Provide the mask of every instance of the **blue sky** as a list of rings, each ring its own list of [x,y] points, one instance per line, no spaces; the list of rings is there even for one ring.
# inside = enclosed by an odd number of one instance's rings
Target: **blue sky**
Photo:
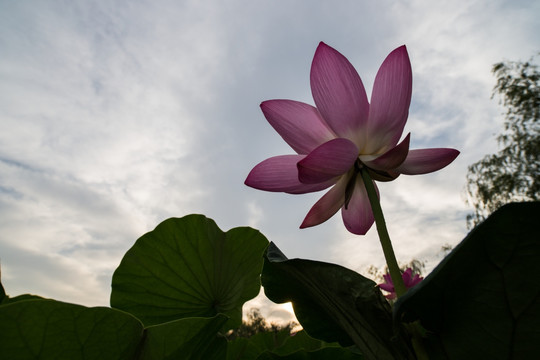
[[[369,265],[383,266],[384,261],[374,228],[363,238],[347,233],[339,215],[315,228],[300,230],[299,225],[321,193],[298,196],[260,192],[242,184],[252,167],[268,157],[292,152],[265,120],[259,108],[260,101],[277,98],[293,99],[313,104],[309,86],[309,69],[316,46],[322,40],[344,54],[357,69],[370,95],[375,73],[389,51],[406,43],[413,68],[413,98],[405,133],[411,131],[411,148],[454,147],[462,152],[456,161],[439,173],[401,178],[380,186],[382,204],[399,261],[407,262],[414,258],[427,261],[428,269],[436,265],[442,244],[457,244],[467,233],[465,217],[468,212],[463,193],[467,166],[497,149],[495,135],[501,128],[503,109],[490,97],[494,82],[490,66],[502,60],[526,60],[540,49],[538,40],[540,4],[532,1],[490,0],[439,2],[427,0],[397,1],[149,1],[4,1],[0,1],[0,254],[3,283],[9,295],[29,293],[87,305],[108,305],[112,272],[136,239],[165,219],[199,212],[214,219],[223,230],[246,225],[256,227],[289,256],[337,263],[361,272]]]

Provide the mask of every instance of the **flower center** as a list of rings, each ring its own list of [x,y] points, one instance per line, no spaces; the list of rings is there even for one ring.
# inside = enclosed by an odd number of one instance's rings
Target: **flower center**
[[[395,179],[399,176],[398,172],[393,174],[389,172],[381,170],[377,170],[369,167],[364,164],[359,158],[355,162],[353,167],[350,171],[351,173],[345,189],[345,209],[347,209],[353,194],[357,178],[363,169],[368,172],[372,180],[376,181],[387,182]]]

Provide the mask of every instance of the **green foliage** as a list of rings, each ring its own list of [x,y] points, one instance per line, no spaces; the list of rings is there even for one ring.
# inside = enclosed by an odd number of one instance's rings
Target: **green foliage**
[[[497,79],[494,94],[499,94],[502,99],[502,104],[507,108],[504,126],[504,132],[497,137],[498,142],[503,148],[496,154],[489,155],[468,167],[467,186],[468,201],[474,208],[474,213],[467,216],[467,222],[470,228],[482,221],[491,213],[504,204],[514,201],[540,201],[540,73],[537,66],[531,62],[508,62],[495,64],[492,70]]]
[[[130,359],[148,360],[159,359],[225,359],[228,342],[217,334],[219,330],[227,320],[227,316],[219,315],[213,318],[196,318],[182,319],[144,329],[142,323],[130,314],[114,309],[102,307],[91,308],[52,300],[26,300],[0,306],[0,358],[13,360],[24,359],[109,359],[113,360]]]
[[[0,358],[13,359],[178,359],[226,359],[228,342],[221,334],[221,330],[241,321],[242,304],[259,293],[263,260],[262,256],[268,242],[260,232],[244,227],[222,232],[212,220],[200,215],[191,215],[183,218],[166,220],[153,231],[141,237],[127,253],[114,275],[111,303],[126,312],[111,308],[92,308],[45,299],[26,294],[11,298],[6,295],[0,282]]]
[[[332,355],[335,359],[362,359],[361,355],[349,349],[340,347],[337,343],[329,344],[311,337],[304,331],[299,332],[291,335],[286,328],[276,332],[260,332],[250,338],[238,338],[229,343],[227,360],[254,359],[329,359],[326,356]]]
[[[13,360],[26,359],[109,359],[113,360],[124,359],[134,359],[138,346],[143,334],[143,326],[137,319],[130,315],[120,311],[108,308],[87,308],[79,305],[69,304],[51,300],[26,300],[0,306],[0,358]]]
[[[336,343],[327,343],[320,340],[315,339],[309,336],[306,331],[302,330],[295,334],[289,335],[282,344],[274,350],[274,354],[275,353],[282,356],[294,353],[300,350],[304,350],[310,352],[318,350],[322,348],[334,347],[341,347]]]
[[[298,259],[289,259],[271,242],[266,254],[262,277],[262,281],[266,296],[274,302],[282,303],[291,301],[297,318],[307,333],[313,337],[328,342],[338,342],[343,346],[356,345],[366,359],[412,359],[411,349],[406,338],[394,332],[396,328],[392,322],[392,314],[390,306],[379,290],[374,282],[353,271],[334,264]]]
[[[288,339],[291,338],[290,332],[286,329],[279,331],[261,331],[248,338],[249,337],[237,337],[229,342],[227,360],[246,359],[255,359],[261,354],[266,351],[274,351],[283,346]]]
[[[536,223],[540,215],[540,202],[505,205],[473,230],[422,283],[413,288],[396,302],[393,312],[373,281],[339,265],[299,259],[288,260],[273,243],[267,247],[267,241],[258,231],[248,228],[236,228],[223,233],[212,220],[199,215],[167,220],[139,239],[126,255],[114,275],[112,302],[127,312],[114,308],[97,307],[92,308],[26,295],[7,297],[0,282],[0,359],[179,359],[291,359],[414,359],[407,330],[415,328],[401,322],[421,323],[426,347],[432,359],[481,359],[536,358],[540,350],[540,266],[540,232]],[[247,299],[259,291],[261,274],[266,296],[278,303],[292,301],[296,315],[305,330],[294,335],[290,334],[290,324],[283,329],[268,324],[255,311],[242,333],[251,337],[241,337],[239,331],[230,342],[222,334]],[[145,326],[138,316],[147,320]]]
[[[42,297],[36,295],[26,294],[21,295],[13,297],[6,296],[4,292],[4,296],[0,302],[0,305],[5,305],[10,303],[14,303],[20,301],[26,300],[30,300],[43,299]]]
[[[127,252],[113,275],[111,299],[111,306],[128,312],[136,316],[147,326],[153,325],[188,317],[212,317],[219,313],[227,315],[230,319],[226,325],[226,329],[237,327],[242,323],[242,303],[258,295],[260,288],[260,275],[263,263],[262,255],[268,243],[266,239],[259,231],[246,227],[234,228],[225,233],[218,228],[214,221],[201,215],[190,215],[185,217],[165,220],[152,231],[139,238],[131,249]]]
[[[310,337],[304,332],[291,336],[292,323],[282,327],[266,324],[259,312],[251,312],[251,321],[238,335],[254,335],[249,338],[239,337],[229,342],[222,334],[245,301],[259,292],[264,250],[269,242],[257,231],[249,228],[236,228],[223,233],[213,221],[200,215],[191,215],[183,218],[166,220],[153,231],[141,237],[127,253],[114,275],[111,303],[122,309],[100,307],[92,308],[42,298],[26,294],[11,298],[5,295],[1,282],[0,325],[0,359],[136,359],[140,360],[163,359],[231,359],[283,358],[288,359],[323,358],[330,355],[344,359],[360,359],[359,355],[336,344],[328,344]],[[145,326],[139,319],[145,319]]]
[[[537,359],[540,351],[540,270],[540,232],[537,227],[540,216],[540,202],[505,205],[472,231],[433,271],[428,277],[398,300],[395,307],[396,319],[408,321],[420,320],[429,335],[427,342],[433,359]]]
[[[287,360],[326,360],[330,359],[351,360],[359,360],[364,358],[362,356],[346,349],[335,347],[327,347],[315,351],[299,350],[293,353],[285,355],[279,355],[274,353],[268,352],[262,353],[256,360],[272,360],[276,359]]]
[[[227,348],[227,342],[225,338],[219,335],[219,331],[227,321],[227,317],[221,314],[219,314],[212,318],[187,318],[149,327],[145,331],[145,336],[141,345],[139,360],[170,359],[211,360],[221,360],[226,358]]]

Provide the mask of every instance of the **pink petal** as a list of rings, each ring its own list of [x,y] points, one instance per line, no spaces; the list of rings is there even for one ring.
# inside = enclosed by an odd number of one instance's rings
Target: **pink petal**
[[[335,181],[330,181],[314,184],[303,184],[298,179],[298,174],[297,163],[305,157],[304,155],[283,155],[267,159],[255,166],[251,171],[245,181],[245,185],[261,190],[276,192],[284,192],[298,194],[313,192],[322,190],[332,185]]]
[[[358,175],[351,199],[346,210],[345,206],[342,209],[342,215],[345,226],[349,232],[359,235],[365,235],[372,225],[374,221],[374,218],[371,207],[365,187],[360,176]],[[377,188],[374,182],[375,190]]]
[[[402,274],[402,278],[405,285],[408,289],[411,286],[410,283],[411,282],[412,270],[411,268],[407,268]]]
[[[390,53],[381,66],[376,76],[372,92],[368,123],[368,144],[367,148],[362,150],[363,153],[373,153],[387,150],[395,146],[402,134],[408,115],[412,91],[412,73],[411,66],[407,51],[405,46],[401,46]]]
[[[334,215],[343,205],[345,201],[345,191],[348,180],[348,176],[344,176],[337,182],[335,186],[326,193],[309,211],[301,225],[300,228],[305,228],[318,225],[326,221]]]
[[[306,154],[323,143],[337,137],[324,121],[316,108],[307,104],[290,100],[271,100],[263,102],[260,106],[266,118],[270,124],[295,151],[299,154]]]
[[[325,120],[338,136],[350,139],[357,144],[362,144],[365,136],[363,129],[367,120],[369,109],[369,105],[364,87],[358,74],[352,65],[344,56],[334,49],[321,42],[316,50],[312,64],[310,79],[313,98],[318,109]]]
[[[367,166],[373,169],[382,171],[391,170],[396,168],[403,163],[407,156],[409,151],[410,137],[410,132],[406,137],[400,144],[373,160],[369,161],[364,161],[361,155],[360,158]]]
[[[378,285],[379,287],[380,288],[386,291],[390,292],[394,292],[395,290],[393,285],[391,284],[387,284],[383,283]]]
[[[423,277],[422,277],[417,274],[416,273],[411,281],[411,287],[415,286],[416,285],[422,281],[423,279]]]
[[[414,175],[430,173],[441,169],[445,167],[453,161],[459,154],[458,150],[447,148],[433,148],[431,149],[422,149],[410,150],[406,159],[396,170],[398,172],[402,174]]]
[[[352,168],[358,156],[358,150],[355,144],[349,140],[341,138],[337,138],[329,141],[321,145],[308,154],[305,158],[298,162],[298,175],[300,182],[310,184],[323,182],[344,174]]]

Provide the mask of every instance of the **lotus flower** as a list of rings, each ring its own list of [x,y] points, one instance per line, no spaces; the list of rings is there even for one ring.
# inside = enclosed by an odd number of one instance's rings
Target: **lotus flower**
[[[289,100],[270,100],[262,103],[261,108],[267,120],[297,154],[272,157],[256,165],[248,175],[245,184],[256,189],[297,194],[319,191],[333,186],[310,210],[300,227],[305,228],[323,223],[341,209],[344,224],[349,231],[363,236],[372,226],[374,219],[367,193],[359,172],[363,167],[376,181],[390,181],[402,174],[413,175],[429,173],[445,167],[455,159],[460,152],[453,149],[440,148],[409,150],[410,133],[399,144],[408,115],[412,89],[412,71],[406,47],[402,46],[391,52],[381,66],[376,76],[370,103],[359,75],[347,59],[336,50],[321,42],[316,50],[312,64],[310,79],[312,93],[316,107],[300,102]]]
[[[412,268],[407,268],[402,274],[402,276],[406,289],[409,289],[421,282],[424,278],[418,275],[420,274],[412,274]],[[384,296],[389,299],[395,299],[397,295],[396,295],[391,277],[389,273],[382,275],[386,283],[378,284],[380,288],[388,292],[390,293]]]

